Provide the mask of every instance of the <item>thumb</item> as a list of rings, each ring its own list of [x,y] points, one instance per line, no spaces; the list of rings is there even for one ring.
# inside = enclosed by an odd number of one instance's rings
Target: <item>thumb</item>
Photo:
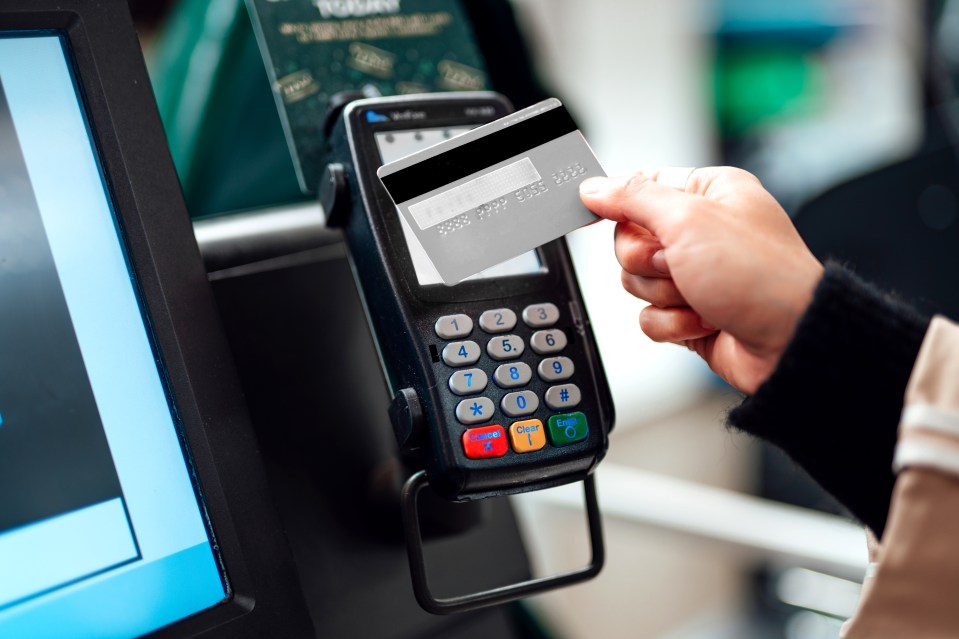
[[[629,175],[613,177],[593,177],[583,181],[580,185],[580,197],[586,207],[599,216],[618,222],[627,221],[632,222],[649,230],[656,236],[661,237],[689,207],[691,196],[647,177],[640,172]]]

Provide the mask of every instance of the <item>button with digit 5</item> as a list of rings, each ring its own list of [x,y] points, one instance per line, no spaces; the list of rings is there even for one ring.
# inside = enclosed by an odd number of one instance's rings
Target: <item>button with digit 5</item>
[[[522,355],[525,349],[525,344],[521,338],[515,335],[506,335],[492,338],[487,345],[487,353],[492,358],[499,361],[518,358]]]
[[[540,378],[546,381],[555,381],[568,379],[573,375],[575,368],[573,362],[569,357],[560,357],[546,358],[539,363],[537,370]]]

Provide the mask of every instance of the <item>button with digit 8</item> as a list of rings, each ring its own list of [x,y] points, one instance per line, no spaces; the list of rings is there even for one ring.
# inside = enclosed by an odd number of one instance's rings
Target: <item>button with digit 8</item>
[[[509,364],[503,364],[497,367],[493,374],[494,380],[499,387],[503,388],[512,388],[526,385],[531,381],[532,375],[532,370],[529,365],[523,362],[516,362]]]

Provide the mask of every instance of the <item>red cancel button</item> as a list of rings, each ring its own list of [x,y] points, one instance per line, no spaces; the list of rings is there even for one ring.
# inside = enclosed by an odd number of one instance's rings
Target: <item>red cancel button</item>
[[[492,425],[466,430],[462,437],[464,449],[466,456],[473,459],[496,457],[504,456],[508,449],[506,434],[502,426],[498,425]]]

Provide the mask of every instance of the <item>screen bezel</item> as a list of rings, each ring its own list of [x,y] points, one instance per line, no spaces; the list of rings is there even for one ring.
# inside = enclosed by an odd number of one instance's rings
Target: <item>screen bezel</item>
[[[434,128],[481,125],[509,114],[513,109],[500,95],[486,92],[471,94],[450,94],[424,101],[421,96],[390,98],[391,106],[384,106],[382,101],[368,106],[361,100],[346,106],[345,115],[350,145],[354,157],[355,175],[360,182],[374,231],[380,238],[387,263],[407,288],[409,294],[424,302],[443,303],[486,300],[547,290],[560,284],[560,255],[555,240],[536,249],[542,268],[540,272],[464,281],[452,286],[441,284],[420,285],[418,280],[400,223],[400,214],[385,188],[376,176],[376,169],[381,165],[379,151],[374,137],[378,133],[417,129],[415,121],[368,122],[365,115],[368,110],[415,109],[425,114],[418,122],[425,127]],[[468,113],[477,109],[490,109],[480,117]]]
[[[212,541],[228,590],[225,601],[145,635],[151,637],[218,637],[260,636],[273,633],[294,637],[313,636],[289,550],[273,509],[254,435],[247,416],[181,192],[127,5],[121,0],[93,3],[76,0],[7,0],[0,9],[0,33],[61,35],[114,214],[166,391],[175,412],[190,468],[197,480],[201,511],[212,529]]]

